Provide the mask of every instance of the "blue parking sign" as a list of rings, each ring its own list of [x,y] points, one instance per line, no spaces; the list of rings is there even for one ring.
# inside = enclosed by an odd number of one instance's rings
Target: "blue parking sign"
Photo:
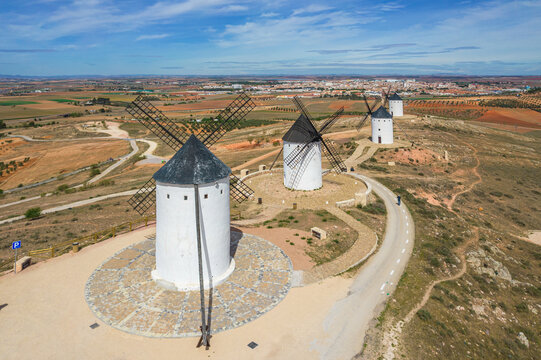
[[[16,249],[21,247],[21,241],[16,241],[12,243],[12,249]]]

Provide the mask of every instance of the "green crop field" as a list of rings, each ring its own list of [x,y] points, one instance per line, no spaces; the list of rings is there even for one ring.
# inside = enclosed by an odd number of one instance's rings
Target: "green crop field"
[[[0,106],[10,106],[23,105],[34,104],[38,104],[37,102],[31,101],[15,100],[11,100],[13,101],[0,101]]]
[[[50,101],[54,101],[60,103],[70,103],[74,101],[75,100],[67,99],[49,99]]]

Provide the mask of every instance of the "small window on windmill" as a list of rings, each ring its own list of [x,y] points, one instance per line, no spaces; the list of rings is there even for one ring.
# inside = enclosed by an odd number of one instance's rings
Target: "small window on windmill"
[[[167,194],[167,199],[169,199],[170,198],[170,194]]]
[[[185,195],[184,198],[184,200],[187,200],[188,198],[189,197]]]
[[[208,199],[208,194],[204,194],[204,199]]]
[[[220,194],[223,194],[223,189],[221,189],[220,192]]]

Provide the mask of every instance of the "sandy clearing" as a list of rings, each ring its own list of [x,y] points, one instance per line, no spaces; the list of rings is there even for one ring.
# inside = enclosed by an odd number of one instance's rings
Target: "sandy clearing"
[[[343,174],[329,173],[323,176],[323,184],[321,188],[313,191],[292,191],[284,187],[283,182],[283,171],[279,169],[271,172],[266,172],[245,180],[246,184],[252,188],[257,196],[263,198],[263,204],[277,205],[291,207],[293,203],[297,203],[299,209],[317,209],[324,208],[329,204],[333,205],[336,201],[342,201],[354,198],[355,193],[366,191],[366,186],[362,181]]]
[[[55,359],[147,359],[151,358],[174,359],[180,358],[191,359],[246,359],[263,358],[284,359],[288,358],[309,359],[319,358],[313,339],[325,339],[329,336],[324,327],[325,317],[335,302],[346,296],[352,279],[333,278],[300,288],[293,288],[282,302],[275,308],[254,321],[235,329],[217,334],[212,338],[210,350],[196,349],[197,338],[155,339],[128,334],[107,326],[95,318],[84,299],[84,285],[94,269],[115,252],[129,245],[143,240],[145,236],[153,233],[155,229],[151,227],[120,236],[86,248],[77,254],[68,254],[37,264],[16,275],[9,274],[0,278],[0,291],[3,303],[7,304],[1,311],[0,333],[2,354],[14,354],[19,359],[34,359],[38,358]],[[258,343],[258,347],[252,350],[246,345],[252,341]],[[101,326],[93,330],[88,327],[95,321]]]
[[[107,128],[104,128],[102,121],[90,121],[76,127],[81,131],[105,133],[109,135],[114,138],[126,139],[130,138],[129,133],[126,131],[119,128],[121,124],[118,122],[113,122],[109,121],[105,122]]]
[[[106,122],[107,128],[108,129],[98,129],[95,131],[105,133],[110,135],[111,137],[122,138],[124,139],[129,138],[129,134],[127,131],[119,129],[120,123],[114,122],[108,122],[110,121]]]
[[[527,240],[537,245],[541,246],[541,230],[533,230],[529,232]]]

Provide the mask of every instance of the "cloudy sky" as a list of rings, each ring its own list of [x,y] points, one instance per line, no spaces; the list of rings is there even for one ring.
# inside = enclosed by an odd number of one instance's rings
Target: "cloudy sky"
[[[0,74],[16,75],[117,75],[140,74],[188,75],[297,74],[349,74],[353,75],[394,74],[541,75],[541,0],[447,1],[443,0],[379,1],[375,0],[293,1],[271,0],[186,0],[182,1],[128,0],[121,1],[103,0],[0,0]]]

